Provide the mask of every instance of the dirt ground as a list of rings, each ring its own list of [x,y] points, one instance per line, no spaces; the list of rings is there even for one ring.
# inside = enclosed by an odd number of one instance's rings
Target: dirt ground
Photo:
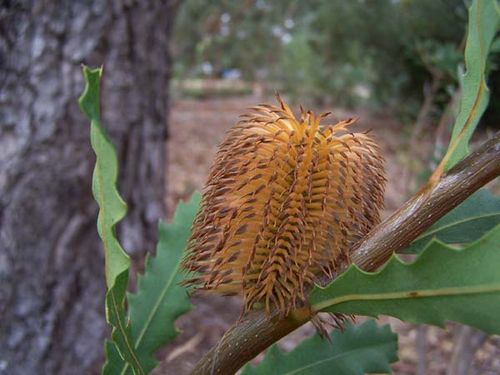
[[[264,102],[274,102],[274,98],[264,98],[253,96],[235,98],[211,98],[203,100],[177,99],[172,106],[170,125],[170,139],[168,145],[168,185],[167,204],[170,218],[178,201],[187,199],[194,191],[202,188],[218,144],[223,140],[226,130],[238,121],[238,117],[247,107]],[[223,334],[239,316],[241,303],[238,297],[198,296],[193,299],[195,310],[180,318],[177,325],[184,332],[159,355],[168,358],[168,373],[181,375],[189,372],[204,353],[214,346]],[[372,133],[382,147],[385,156],[388,180],[385,216],[395,210],[417,187],[417,172],[425,163],[408,155],[410,130],[385,114],[354,113],[334,108],[329,122],[353,116],[359,117],[357,129],[372,129]],[[390,324],[399,335],[399,361],[392,366],[395,374],[445,374],[453,353],[455,339],[462,327],[450,324],[445,329],[407,324],[393,318],[381,317],[380,324]],[[491,337],[482,345],[473,362],[474,373],[486,375],[500,374],[500,337]],[[290,350],[305,337],[313,333],[314,329],[308,324],[280,341],[283,350]],[[418,155],[424,155],[432,149],[431,135],[419,138]],[[427,372],[423,372],[419,365],[425,365]]]

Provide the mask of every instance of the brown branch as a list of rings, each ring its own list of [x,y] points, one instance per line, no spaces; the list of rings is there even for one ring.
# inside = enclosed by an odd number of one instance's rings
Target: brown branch
[[[387,261],[392,254],[406,246],[439,219],[477,190],[500,174],[500,131],[495,136],[441,177],[434,185],[428,184],[418,193],[387,219],[371,231],[351,257],[353,262],[362,268],[369,271],[375,270]],[[275,342],[311,319],[314,314],[308,307],[294,312],[284,319],[279,319],[275,316],[268,317],[263,311],[253,311],[241,321],[236,323],[224,336],[216,347],[212,348],[196,366],[191,375],[232,375],[246,363]]]
[[[233,374],[247,362],[263,351],[280,338],[286,335],[310,320],[312,315],[309,308],[303,308],[292,313],[284,319],[280,319],[277,315],[270,317],[261,310],[251,312],[229,329],[218,344],[210,350],[198,364],[191,375],[226,374]]]
[[[433,185],[428,184],[387,219],[368,234],[351,258],[353,262],[362,268],[369,271],[374,270],[386,262],[393,253],[406,246],[439,219],[462,202],[473,193],[500,174],[500,132],[497,132],[494,137],[487,141],[476,151],[472,153],[443,176]]]

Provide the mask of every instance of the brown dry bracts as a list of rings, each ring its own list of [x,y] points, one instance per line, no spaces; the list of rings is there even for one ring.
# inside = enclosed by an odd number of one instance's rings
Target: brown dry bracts
[[[317,116],[301,109],[300,119],[296,119],[289,107],[278,97],[280,107],[265,104],[250,108],[253,112],[242,116],[242,120],[228,132],[226,139],[220,146],[203,192],[200,210],[195,220],[184,265],[186,269],[196,273],[186,283],[199,289],[214,290],[226,294],[242,294],[245,300],[244,311],[251,309],[255,303],[262,302],[268,312],[274,306],[284,315],[305,302],[307,289],[321,273],[331,277],[341,264],[349,261],[349,255],[358,240],[366,234],[380,220],[378,211],[382,208],[385,182],[383,159],[375,142],[366,133],[348,133],[347,128],[355,121],[351,119],[332,125],[320,125],[320,121],[328,114]]]

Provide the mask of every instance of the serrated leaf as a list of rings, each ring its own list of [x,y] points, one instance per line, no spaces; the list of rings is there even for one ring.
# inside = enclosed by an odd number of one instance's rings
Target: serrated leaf
[[[124,306],[126,289],[128,284],[128,269],[118,276],[114,286],[106,292],[106,318],[109,324],[113,327],[111,334],[112,341],[122,358],[120,362],[126,361],[137,375],[144,375],[147,373],[144,369],[144,365],[134,347],[131,332],[131,328],[127,320]],[[112,362],[107,356],[103,369],[103,375],[114,375],[113,369],[117,366],[116,361]]]
[[[397,335],[393,333],[388,325],[380,327],[373,320],[369,320],[363,324],[358,326],[347,324],[344,331],[334,330],[331,335],[331,342],[321,339],[317,334],[310,338],[305,340],[289,353],[282,353],[275,344],[268,350],[262,362],[255,367],[248,364],[244,367],[242,375],[320,375],[324,374],[347,375],[363,375],[367,373],[391,373],[389,364],[397,360]]]
[[[114,342],[110,340],[106,340],[105,345],[105,351],[106,363],[102,374],[119,374],[122,369],[124,361],[119,352]]]
[[[111,290],[118,275],[129,269],[130,259],[124,251],[115,235],[115,226],[126,214],[127,208],[125,203],[119,194],[116,187],[118,172],[118,163],[114,147],[107,137],[100,121],[100,81],[102,74],[102,67],[92,70],[84,65],[83,70],[85,81],[85,88],[79,100],[80,107],[91,122],[91,144],[96,156],[96,161],[93,174],[92,187],[94,197],[99,207],[98,220],[97,224],[99,235],[103,243],[105,255],[105,268],[107,287]]]
[[[430,324],[441,326],[447,321],[453,321],[476,327],[492,334],[500,334],[500,274],[499,270],[500,260],[500,224],[476,242],[461,250],[455,250],[436,240],[432,241],[413,263],[406,263],[394,255],[383,269],[375,273],[365,272],[352,265],[344,274],[324,288],[315,287],[308,300],[314,310],[373,316],[377,316],[381,314],[393,316],[408,322]]]
[[[170,224],[159,223],[159,240],[155,256],[147,257],[144,274],[139,276],[137,294],[128,294],[129,308],[129,316],[132,323],[132,341],[146,374],[158,364],[153,355],[155,351],[175,338],[179,334],[174,324],[177,318],[191,309],[186,288],[179,285],[183,278],[181,271],[181,263],[190,233],[192,223],[197,212],[200,200],[200,194],[196,192],[188,203],[181,202],[177,207],[173,220]],[[131,374],[131,367],[122,360],[119,371],[115,374]]]
[[[85,88],[79,100],[80,107],[90,121],[91,144],[96,156],[92,185],[93,195],[99,207],[97,226],[98,232],[103,244],[105,257],[105,272],[107,288],[106,299],[106,317],[108,322],[112,327],[111,337],[120,354],[133,368],[135,373],[139,375],[145,374],[134,350],[131,339],[130,328],[127,324],[124,307],[130,261],[115,235],[115,226],[126,214],[127,208],[116,187],[118,172],[118,163],[114,147],[107,137],[100,121],[100,81],[102,74],[102,68],[92,70],[84,65],[83,70],[85,82]],[[112,365],[108,360],[103,369],[104,374],[113,374]]]
[[[419,252],[434,238],[449,244],[461,244],[475,241],[481,237],[491,229],[500,223],[500,198],[495,196],[485,189],[481,189],[447,214],[432,226],[424,233],[412,242],[410,246],[403,251],[404,253]]]
[[[487,58],[492,41],[496,33],[500,19],[496,0],[474,0],[469,9],[469,17],[465,53],[465,73],[462,80],[462,93],[459,112],[452,131],[452,135],[447,152],[441,164],[446,172],[469,153],[469,141],[489,101],[489,90],[486,84],[485,74]]]

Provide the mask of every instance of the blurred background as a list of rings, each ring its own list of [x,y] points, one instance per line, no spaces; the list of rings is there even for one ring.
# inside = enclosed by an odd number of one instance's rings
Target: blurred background
[[[154,249],[157,219],[171,217],[179,200],[186,199],[203,185],[218,144],[248,106],[273,101],[277,90],[298,110],[299,104],[317,111],[333,111],[330,121],[359,116],[357,130],[369,129],[383,148],[388,176],[385,216],[392,212],[417,190],[445,151],[460,96],[460,77],[463,66],[468,0],[236,0],[153,0],[149,1],[127,0],[4,0],[0,2],[0,312],[0,374],[97,374],[103,360],[103,342],[105,335],[103,258],[95,228],[97,208],[91,196],[90,183],[94,159],[89,145],[87,121],[78,109],[77,99],[83,88],[80,64],[104,65],[102,118],[118,151],[121,172],[119,188],[129,206],[129,213],[118,229],[120,240],[133,259],[132,286],[147,251]],[[381,318],[400,334],[399,362],[393,366],[395,374],[500,374],[500,338],[484,336],[481,332],[451,324],[444,329],[406,324],[395,319]],[[194,298],[195,310],[178,321],[184,333],[160,353],[170,373],[185,374],[239,316],[241,302],[236,298],[207,298],[201,295]],[[472,144],[477,145],[500,127],[500,41],[497,36],[488,65],[491,101]],[[314,330],[307,325],[279,343],[286,351]],[[497,182],[488,187],[500,193]]]

